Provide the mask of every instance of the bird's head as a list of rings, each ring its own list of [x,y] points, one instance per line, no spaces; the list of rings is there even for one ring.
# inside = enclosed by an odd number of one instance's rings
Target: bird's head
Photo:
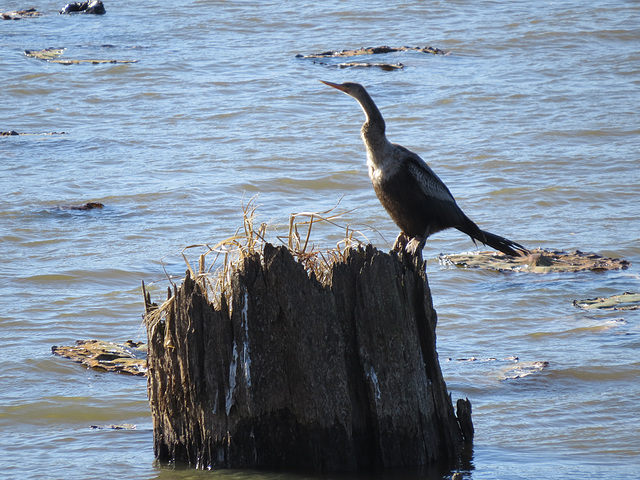
[[[357,99],[364,98],[364,95],[366,95],[366,91],[364,87],[360,84],[352,82],[346,82],[339,84],[334,83],[326,81],[320,80],[323,83],[329,86],[337,89]]]
[[[363,127],[362,136],[371,136],[369,132],[373,132],[378,135],[384,137],[385,123],[383,118],[377,107],[366,90],[361,84],[350,82],[345,82],[340,84],[319,80],[324,84],[337,89],[349,95],[357,100],[365,114],[367,119]]]

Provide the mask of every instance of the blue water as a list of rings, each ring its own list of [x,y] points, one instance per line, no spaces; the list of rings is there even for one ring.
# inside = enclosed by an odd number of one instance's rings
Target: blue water
[[[314,5],[291,2],[207,1],[145,2],[140,6],[115,0],[105,2],[106,16],[57,16],[61,3],[3,1],[0,11],[34,6],[47,16],[0,23],[0,130],[34,134],[0,138],[0,368],[3,387],[0,392],[0,470],[5,478],[146,478],[181,479],[228,475],[239,478],[286,476],[256,472],[196,472],[159,465],[153,458],[151,422],[144,378],[95,372],[51,354],[51,346],[93,338],[117,342],[145,339],[140,284],[143,279],[158,301],[169,283],[164,270],[178,281],[186,269],[182,248],[196,244],[214,244],[233,235],[242,224],[241,204],[258,193],[258,222],[268,223],[267,237],[274,242],[287,231],[290,213],[324,211],[339,203],[340,225],[355,229],[381,249],[389,249],[398,231],[376,199],[366,173],[359,129],[364,117],[355,101],[317,81],[356,81],[365,84],[386,118],[388,137],[420,154],[446,183],[465,212],[483,228],[532,247],[594,252],[632,261],[630,269],[604,273],[512,274],[444,268],[435,257],[475,249],[468,238],[456,231],[442,232],[427,241],[428,275],[438,315],[438,352],[452,398],[469,397],[473,405],[476,436],[468,479],[638,478],[640,432],[634,421],[640,408],[639,311],[586,312],[571,305],[576,300],[639,290],[640,238],[640,143],[637,107],[640,103],[640,5],[634,1],[558,2],[326,2]],[[361,59],[404,64],[402,71],[338,67],[336,58],[321,64],[295,55],[379,45],[435,46],[451,53],[445,57],[409,52]],[[60,65],[26,57],[23,51],[65,46],[63,59],[137,60],[136,64]],[[345,235],[342,228],[317,225],[310,238],[320,248],[332,248]],[[58,205],[103,202],[105,209],[86,212],[63,210]],[[512,369],[548,361],[547,367],[513,379]],[[135,424],[134,430],[91,429],[114,424]],[[192,265],[203,249],[185,251]]]

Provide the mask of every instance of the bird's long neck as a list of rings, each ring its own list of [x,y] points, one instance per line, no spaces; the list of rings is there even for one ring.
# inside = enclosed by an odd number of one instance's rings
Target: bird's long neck
[[[388,143],[385,134],[385,122],[378,108],[366,91],[362,98],[357,98],[366,116],[366,120],[362,127],[361,132],[362,138],[367,148],[375,150],[382,147]]]

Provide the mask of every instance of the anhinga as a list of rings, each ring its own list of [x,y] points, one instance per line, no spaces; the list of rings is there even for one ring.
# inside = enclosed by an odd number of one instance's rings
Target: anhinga
[[[416,154],[400,145],[390,143],[385,136],[385,122],[379,110],[365,88],[361,84],[348,82],[340,84],[322,81],[327,85],[335,88],[353,97],[358,101],[366,116],[366,120],[361,129],[361,133],[367,152],[367,163],[371,180],[376,194],[382,204],[401,231],[393,247],[397,250],[404,249],[412,255],[420,255],[426,240],[430,235],[449,228],[454,228],[487,245],[508,255],[517,256],[529,254],[528,250],[520,244],[481,229],[463,213],[447,187],[425,162]]]

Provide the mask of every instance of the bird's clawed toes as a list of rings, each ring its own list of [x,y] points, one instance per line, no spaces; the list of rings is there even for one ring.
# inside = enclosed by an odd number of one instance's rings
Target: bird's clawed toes
[[[408,243],[405,247],[406,252],[413,256],[421,255],[422,250],[424,246],[425,240],[419,237],[413,237]]]
[[[411,238],[408,235],[401,231],[395,241],[393,247],[393,251],[399,252],[405,252],[412,256],[416,256],[420,255],[424,245],[426,239],[421,237],[415,237]]]
[[[410,239],[405,233],[401,231],[397,237],[394,243],[392,250],[397,252],[401,252],[405,250],[406,247],[410,240]]]

